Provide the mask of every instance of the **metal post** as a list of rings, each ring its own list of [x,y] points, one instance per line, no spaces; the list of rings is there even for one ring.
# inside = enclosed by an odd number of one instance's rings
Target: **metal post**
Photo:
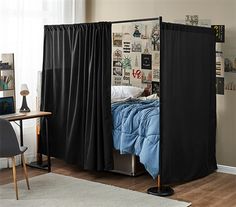
[[[48,168],[48,172],[51,172],[51,164],[50,149],[49,143],[48,132],[48,122],[47,117],[45,117],[45,121],[46,131],[46,136],[47,150],[47,154]]]

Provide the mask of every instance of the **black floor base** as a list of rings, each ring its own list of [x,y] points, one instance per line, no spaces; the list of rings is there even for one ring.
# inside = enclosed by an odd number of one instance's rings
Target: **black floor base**
[[[170,196],[174,194],[174,190],[169,186],[160,186],[162,187],[157,188],[159,187],[152,187],[147,190],[147,193],[152,195],[161,196]]]
[[[44,162],[40,164],[36,161],[37,162],[32,162],[26,165],[33,168],[43,169],[44,170],[48,170],[48,166],[47,162]]]

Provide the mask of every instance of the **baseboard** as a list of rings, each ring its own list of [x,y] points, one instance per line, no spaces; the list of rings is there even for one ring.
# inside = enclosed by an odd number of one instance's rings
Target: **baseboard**
[[[8,166],[8,159],[4,158],[1,158],[0,161],[0,169],[7,168]]]
[[[218,168],[217,172],[219,172],[231,174],[236,175],[236,167],[229,166],[223,165],[217,165]]]

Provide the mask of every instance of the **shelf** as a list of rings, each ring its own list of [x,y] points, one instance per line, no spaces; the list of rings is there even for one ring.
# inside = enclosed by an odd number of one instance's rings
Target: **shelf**
[[[0,89],[1,92],[15,90],[13,89]]]
[[[3,69],[5,68],[1,69],[0,67],[0,71],[13,71],[15,70],[11,68],[9,69]]]
[[[15,106],[15,77],[14,58],[14,54],[12,53],[4,53],[6,54],[1,54],[0,67],[0,97],[13,97],[14,103]]]

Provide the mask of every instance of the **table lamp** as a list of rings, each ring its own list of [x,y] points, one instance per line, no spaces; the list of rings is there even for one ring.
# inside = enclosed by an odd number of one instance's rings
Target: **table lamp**
[[[20,109],[20,112],[30,112],[30,110],[27,105],[26,97],[29,93],[29,91],[27,85],[28,84],[23,84],[21,85],[21,89],[20,93],[23,97],[22,101],[22,105]]]

